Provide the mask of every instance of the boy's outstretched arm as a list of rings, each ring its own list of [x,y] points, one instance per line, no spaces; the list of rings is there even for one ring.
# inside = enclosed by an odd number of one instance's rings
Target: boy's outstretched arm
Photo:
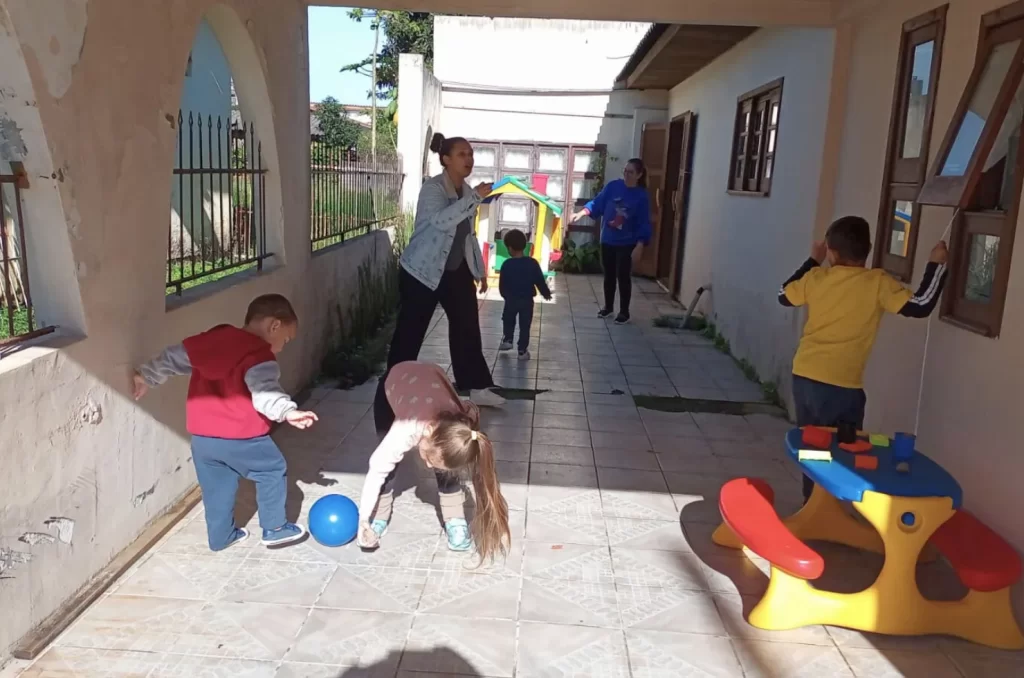
[[[779,290],[778,299],[779,303],[787,308],[805,304],[804,278],[808,272],[819,266],[825,257],[825,247],[823,242],[815,242],[812,246],[811,255],[782,285]]]
[[[187,376],[191,374],[192,368],[187,352],[182,344],[176,344],[166,348],[154,359],[138,367],[135,372],[133,382],[133,397],[137,400],[144,396],[148,389],[162,385],[172,376]]]
[[[932,313],[940,298],[948,272],[946,265],[948,254],[945,242],[940,241],[932,251],[921,282],[915,294],[900,307],[897,312],[901,316],[913,318],[926,318]]]
[[[251,394],[251,398],[254,409],[269,420],[278,423],[287,421],[291,425],[300,429],[308,428],[319,419],[314,412],[302,411],[280,384],[280,369],[276,360],[268,360],[257,364],[247,370],[244,375],[244,381]]]

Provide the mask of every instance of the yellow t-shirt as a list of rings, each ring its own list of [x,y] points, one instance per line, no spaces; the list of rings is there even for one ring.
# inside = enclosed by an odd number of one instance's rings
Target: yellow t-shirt
[[[822,267],[818,266],[784,287],[785,296],[793,306],[808,305],[808,317],[793,364],[793,374],[806,378],[847,388],[862,388],[864,370],[884,312],[898,313],[914,294],[883,270],[844,266]]]

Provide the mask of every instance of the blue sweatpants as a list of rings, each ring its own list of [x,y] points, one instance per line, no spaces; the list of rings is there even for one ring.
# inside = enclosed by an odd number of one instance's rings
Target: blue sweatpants
[[[502,318],[504,339],[511,343],[514,339],[517,320],[519,325],[519,332],[518,351],[522,353],[528,350],[534,310],[534,302],[532,298],[507,298],[505,300]]]
[[[197,436],[192,437],[192,453],[205,510],[210,550],[218,551],[228,547],[235,529],[234,510],[239,478],[245,477],[255,483],[260,524],[264,530],[278,529],[286,523],[285,505],[286,499],[286,460],[269,435],[248,439],[225,439]]]

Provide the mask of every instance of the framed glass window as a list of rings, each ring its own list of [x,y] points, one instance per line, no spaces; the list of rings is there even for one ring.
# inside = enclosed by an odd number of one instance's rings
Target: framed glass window
[[[537,160],[537,170],[541,172],[565,172],[567,165],[568,148],[539,147],[538,151]]]
[[[533,170],[533,163],[534,147],[507,146],[503,146],[502,167],[507,170]]]
[[[874,249],[874,266],[882,268],[904,282],[910,282],[913,271],[920,211],[915,204],[927,174],[928,144],[931,134],[936,87],[938,80],[945,27],[946,10],[945,6],[904,22],[899,49],[881,197]]]

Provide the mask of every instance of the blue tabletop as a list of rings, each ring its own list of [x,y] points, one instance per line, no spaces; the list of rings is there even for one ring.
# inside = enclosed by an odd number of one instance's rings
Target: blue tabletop
[[[951,497],[954,508],[959,508],[962,501],[962,491],[956,480],[938,464],[918,451],[911,460],[909,472],[904,473],[896,470],[897,462],[893,459],[890,447],[875,447],[868,453],[877,457],[879,461],[878,468],[873,470],[855,468],[855,455],[840,449],[833,433],[832,462],[798,461],[798,449],[815,449],[802,444],[802,431],[798,428],[788,432],[786,436],[787,451],[809,477],[838,499],[846,501],[861,501],[864,491],[872,491],[891,496],[904,497]]]

